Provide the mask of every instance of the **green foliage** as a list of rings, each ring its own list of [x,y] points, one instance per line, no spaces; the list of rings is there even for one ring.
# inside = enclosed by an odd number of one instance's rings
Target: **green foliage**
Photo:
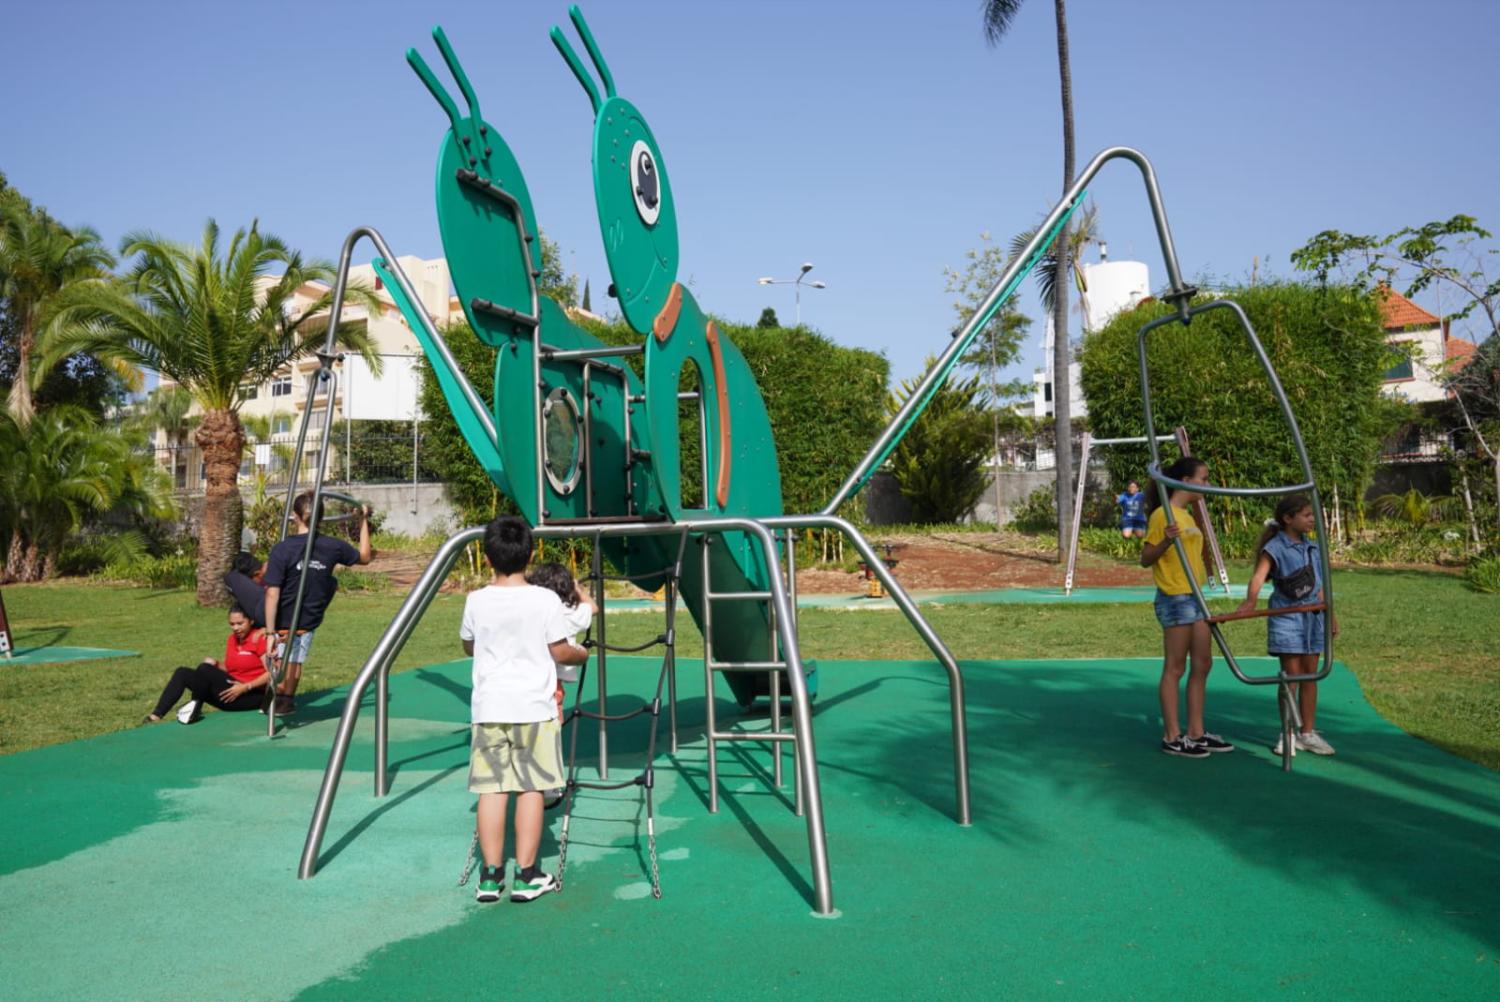
[[[758,328],[779,328],[781,325],[778,319],[774,308],[766,307],[763,310],[755,326]]]
[[[166,477],[126,433],[101,426],[91,414],[80,409],[58,406],[36,413],[27,423],[18,423],[8,415],[0,418],[0,499],[0,540],[7,544],[2,554],[5,571],[20,580],[33,581],[54,575],[65,541],[86,526],[100,524],[107,514],[138,522],[170,516],[175,508]],[[145,546],[135,527],[114,533],[125,553]]]
[[[411,482],[413,473],[413,431],[411,422],[394,420],[335,421],[331,436],[341,454],[339,465],[347,468],[351,482],[370,484]],[[426,482],[438,478],[426,452],[426,425],[419,425],[417,432],[417,477]]]
[[[1374,499],[1373,507],[1380,514],[1400,521],[1410,526],[1421,526],[1450,519],[1462,510],[1458,499],[1450,496],[1429,496],[1414,488],[1402,494],[1389,493]]]
[[[1500,555],[1490,555],[1475,559],[1469,564],[1466,574],[1466,582],[1472,590],[1486,594],[1500,594]]]
[[[784,505],[788,511],[816,511],[829,499],[882,426],[882,411],[888,367],[884,357],[864,350],[844,348],[806,328],[756,328],[718,321],[720,328],[743,353],[761,389],[775,435],[781,467]],[[423,366],[422,408],[429,415],[423,444],[430,470],[448,485],[449,495],[466,524],[477,524],[516,510],[497,490],[477,462],[460,435],[429,366]],[[495,349],[480,343],[462,322],[443,332],[462,370],[487,404],[493,395]],[[639,343],[640,337],[623,324],[583,323],[588,331],[610,345]],[[684,468],[696,461],[691,440],[685,445]],[[638,368],[639,356],[625,360]]]
[[[997,406],[1002,400],[1022,395],[1029,386],[1017,380],[1003,384],[998,383],[998,372],[1018,358],[1033,320],[1021,313],[1013,296],[998,309],[980,329],[971,345],[960,360],[962,364],[989,371],[989,392],[992,405]],[[944,267],[945,290],[957,296],[952,305],[959,330],[968,323],[1001,277],[1008,263],[1005,250],[993,242],[990,233],[980,234],[981,246],[965,252],[965,263],[962,269]]]
[[[1023,532],[1042,532],[1055,529],[1057,520],[1055,483],[1033,490],[1023,503],[1015,508],[1010,527]]]
[[[933,393],[928,404],[889,457],[890,468],[904,497],[911,504],[913,520],[919,523],[958,521],[969,513],[987,485],[982,467],[992,445],[990,415],[980,403],[980,382],[977,376],[961,380],[951,377]],[[893,416],[920,383],[919,378],[906,379],[888,402],[888,411]]]
[[[95,576],[102,581],[143,586],[155,589],[193,588],[196,584],[196,555],[185,553],[176,553],[160,556],[144,555],[129,559],[109,561]]]
[[[1301,428],[1319,487],[1347,498],[1360,498],[1370,481],[1381,441],[1410,408],[1379,393],[1388,358],[1378,304],[1367,294],[1347,286],[1314,287],[1287,282],[1221,290],[1245,309],[1275,368]],[[1156,426],[1159,434],[1181,424],[1189,429],[1195,454],[1206,460],[1215,483],[1261,487],[1302,482],[1295,451],[1267,382],[1232,314],[1227,309],[1198,316],[1189,327],[1174,324],[1159,328],[1150,335],[1149,356]],[[1085,336],[1082,354],[1082,388],[1089,402],[1091,425],[1099,437],[1135,436],[1144,433],[1136,336],[1142,324],[1172,312],[1165,304],[1153,301],[1117,316],[1103,329]],[[1217,525],[1256,523],[1266,516],[1266,502],[1215,498],[1212,511]],[[1112,481],[1139,480],[1150,456],[1144,447],[1113,447],[1106,456]]]

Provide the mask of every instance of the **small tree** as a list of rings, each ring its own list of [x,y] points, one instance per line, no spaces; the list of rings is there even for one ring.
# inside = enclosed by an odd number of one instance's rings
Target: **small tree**
[[[1314,273],[1323,284],[1336,272],[1362,289],[1404,286],[1407,297],[1429,290],[1457,293],[1460,308],[1444,312],[1444,322],[1468,323],[1481,347],[1473,359],[1450,367],[1444,375],[1464,427],[1476,450],[1489,461],[1497,495],[1500,499],[1500,348],[1496,336],[1500,331],[1500,275],[1492,259],[1500,252],[1493,244],[1493,234],[1479,225],[1475,217],[1462,214],[1416,227],[1406,227],[1385,236],[1359,235],[1330,230],[1319,233],[1290,256],[1297,269]],[[1496,505],[1496,521],[1500,527],[1500,502]]]
[[[911,505],[914,519],[920,523],[952,523],[967,516],[985,489],[983,466],[991,444],[990,416],[983,404],[980,380],[977,375],[961,380],[949,379],[932,396],[929,403],[890,456],[890,468],[903,495]],[[900,388],[889,400],[888,413],[894,416],[921,380],[913,378],[903,381]]]
[[[766,307],[762,311],[758,321],[755,326],[762,329],[775,328],[779,328],[781,325],[774,309],[770,307]]]

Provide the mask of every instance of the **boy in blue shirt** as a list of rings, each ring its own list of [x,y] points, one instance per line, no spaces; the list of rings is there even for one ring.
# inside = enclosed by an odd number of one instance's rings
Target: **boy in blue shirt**
[[[1144,537],[1147,529],[1147,521],[1145,509],[1146,497],[1140,490],[1139,485],[1135,480],[1128,483],[1126,492],[1117,497],[1117,504],[1121,509],[1120,528],[1123,538]]]

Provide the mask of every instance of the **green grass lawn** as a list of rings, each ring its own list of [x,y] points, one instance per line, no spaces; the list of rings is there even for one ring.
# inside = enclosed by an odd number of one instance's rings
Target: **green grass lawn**
[[[5,599],[19,646],[50,644],[137,650],[142,657],[19,667],[0,664],[0,754],[131,728],[149,710],[172,668],[223,654],[226,629],[222,612],[197,608],[190,592],[67,583],[6,588]],[[1495,642],[1500,620],[1500,598],[1473,593],[1452,575],[1417,571],[1345,570],[1334,577],[1343,631],[1335,652],[1354,672],[1368,698],[1381,714],[1410,733],[1494,769],[1500,769],[1500,653]],[[1148,604],[1129,605],[1009,605],[924,607],[934,627],[961,659],[1141,657],[1159,653],[1161,637]],[[303,682],[304,693],[350,682],[402,599],[401,594],[342,592],[318,636]],[[926,649],[898,612],[803,610],[801,621],[804,656],[836,658],[923,658]],[[463,597],[440,595],[398,659],[398,671],[458,657],[457,631]],[[610,618],[611,643],[643,642],[660,629],[658,615],[622,614]],[[1229,635],[1237,653],[1264,654],[1264,623],[1233,624]],[[697,654],[701,642],[686,615],[679,635],[684,653]]]

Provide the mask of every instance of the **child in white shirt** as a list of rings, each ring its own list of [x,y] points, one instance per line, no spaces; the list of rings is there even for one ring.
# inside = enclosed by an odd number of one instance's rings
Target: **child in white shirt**
[[[537,565],[528,572],[527,579],[532,585],[549,590],[557,595],[562,602],[564,620],[570,631],[569,642],[578,645],[578,636],[591,626],[594,608],[588,597],[584,595],[569,571],[560,563],[550,562]],[[558,662],[556,666],[557,684],[555,696],[557,702],[559,722],[563,721],[563,706],[565,698],[564,683],[577,682],[579,678],[578,665]]]

